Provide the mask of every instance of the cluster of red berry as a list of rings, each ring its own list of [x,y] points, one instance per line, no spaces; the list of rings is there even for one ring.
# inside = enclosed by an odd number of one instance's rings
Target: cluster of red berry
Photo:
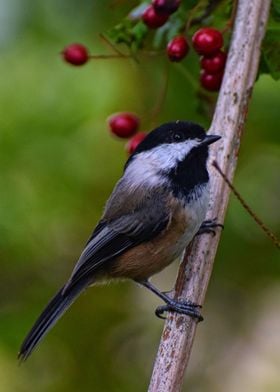
[[[221,85],[226,59],[226,53],[221,50],[223,46],[223,37],[220,31],[213,28],[209,28],[205,27],[200,29],[193,35],[192,40],[193,48],[198,54],[202,56],[200,61],[201,69],[200,83],[206,89],[210,91],[218,91]],[[157,29],[166,23],[170,15],[176,11],[180,7],[181,0],[153,0],[151,4],[146,8],[142,14],[142,21],[151,29]],[[185,58],[189,51],[189,45],[185,36],[181,34],[174,37],[167,45],[166,51],[170,60],[174,62],[179,62]],[[62,53],[65,61],[73,65],[78,66],[85,64],[91,57],[87,48],[81,44],[75,43],[66,47]]]
[[[219,90],[222,80],[226,59],[226,53],[221,50],[223,46],[223,37],[220,31],[213,28],[202,28],[193,35],[192,39],[193,47],[198,54],[202,55],[200,63],[201,65],[201,71],[200,82],[203,87],[210,91],[215,91]],[[160,27],[166,23],[170,15],[176,11],[180,4],[180,0],[153,0],[151,5],[146,8],[142,15],[142,19],[147,26],[152,29]],[[177,35],[168,43],[166,51],[168,56],[171,61],[178,62],[185,58],[189,51],[189,45],[185,35]]]
[[[179,0],[153,0],[151,5],[147,7],[144,11],[142,15],[142,19],[145,24],[151,29],[156,29],[164,25],[168,20],[170,15],[174,13],[179,8],[181,1]],[[166,50],[168,56],[171,61],[177,62],[182,60],[187,54],[189,50],[189,46],[186,38],[182,35],[178,35],[171,40],[168,44]]]
[[[177,10],[180,4],[181,0],[153,0],[151,5],[147,7],[144,11],[142,15],[142,20],[148,27],[152,29],[156,29],[162,26],[166,23],[169,18],[169,16]]]
[[[221,50],[223,46],[223,37],[220,31],[213,28],[202,28],[193,35],[192,40],[193,46],[195,50],[198,54],[202,56],[200,62],[201,68],[201,72],[200,81],[202,86],[206,89],[211,91],[215,91],[219,90],[222,81],[226,60],[226,53]]]
[[[180,4],[181,0],[153,0],[151,5],[144,10],[142,17],[143,22],[151,29],[157,29],[167,22],[169,16],[177,10]],[[73,65],[78,66],[85,64],[90,58],[88,50],[84,45],[75,43],[66,47],[62,53],[65,61]],[[176,36],[167,44],[167,55],[171,61],[181,61],[187,54],[189,50],[188,42],[184,36]]]
[[[200,63],[201,69],[200,80],[201,86],[210,91],[218,91],[222,81],[226,60],[226,54],[222,49],[224,44],[221,32],[213,28],[203,27],[194,33],[192,37],[192,45],[195,51],[201,56]],[[138,132],[139,124],[139,119],[136,115],[126,112],[114,114],[107,120],[112,134],[122,139],[126,138],[130,139],[126,145],[126,149],[129,154],[133,153],[137,146],[146,136],[146,132]],[[149,29],[156,29],[164,25],[168,20],[171,14],[177,11],[181,3],[181,0],[152,0],[151,4],[146,7],[141,15],[141,19]],[[88,62],[89,59],[94,58],[85,46],[77,42],[66,47],[62,53],[64,60],[69,63],[76,66],[80,66]],[[169,59],[174,62],[178,62],[184,59],[188,53],[190,47],[186,37],[181,33],[169,41],[166,48],[166,52]]]
[[[143,141],[146,136],[146,132],[138,132],[140,121],[138,117],[135,114],[127,112],[123,112],[121,113],[117,113],[109,117],[108,122],[109,127],[112,134],[120,138],[124,139],[129,138],[129,140],[125,147],[127,152],[131,155],[137,147],[139,143]]]

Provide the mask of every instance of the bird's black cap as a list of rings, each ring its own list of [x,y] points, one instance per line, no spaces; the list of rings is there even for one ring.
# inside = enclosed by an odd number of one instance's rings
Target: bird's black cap
[[[148,134],[146,138],[141,142],[135,150],[133,155],[146,151],[148,151],[162,144],[171,143],[179,143],[189,139],[204,139],[206,135],[204,128],[199,125],[192,122],[185,121],[181,121],[177,120],[177,121],[165,123]]]

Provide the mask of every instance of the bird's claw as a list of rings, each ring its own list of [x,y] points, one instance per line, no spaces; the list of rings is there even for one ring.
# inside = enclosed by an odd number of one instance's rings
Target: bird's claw
[[[199,308],[200,310],[201,306],[188,301],[183,302],[179,302],[173,301],[164,305],[158,306],[155,311],[156,316],[162,319],[167,319],[163,315],[165,312],[172,311],[182,314],[184,314],[196,319],[198,320],[196,321],[203,321],[203,317],[197,309]]]
[[[216,233],[215,229],[219,227],[222,229],[224,229],[224,225],[219,223],[217,223],[217,216],[216,218],[209,220],[205,220],[200,227],[196,235],[199,235],[207,233],[211,234],[215,237]]]

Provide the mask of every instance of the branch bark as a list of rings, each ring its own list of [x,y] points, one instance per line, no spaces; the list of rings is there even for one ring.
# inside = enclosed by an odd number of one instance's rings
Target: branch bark
[[[250,97],[257,73],[260,55],[260,47],[264,34],[270,6],[270,0],[239,0],[226,68],[211,127],[210,133],[222,135],[222,140],[211,148],[209,171],[211,180],[211,200],[206,219],[217,217],[219,222],[223,223],[228,203],[230,191],[220,175],[210,163],[215,159],[220,167],[230,180],[233,178],[237,162],[239,147]],[[185,370],[189,360],[197,324],[195,320],[187,316],[169,312],[163,331],[148,392],[179,392],[182,386]],[[180,266],[175,288],[175,297],[183,298],[199,304],[203,304],[214,261],[220,237],[218,232],[215,237],[204,235],[195,239],[187,253],[183,262]]]

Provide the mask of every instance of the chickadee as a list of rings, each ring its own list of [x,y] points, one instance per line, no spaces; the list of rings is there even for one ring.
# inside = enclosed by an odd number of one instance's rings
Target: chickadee
[[[69,279],[49,303],[37,320],[20,348],[19,358],[25,361],[44,336],[83,291],[94,283],[115,278],[129,278],[149,289],[161,298],[167,304],[159,309],[158,315],[164,310],[172,310],[202,319],[195,304],[176,301],[160,291],[147,279],[160,271],[182,255],[186,247],[200,229],[210,230],[211,222],[203,225],[209,198],[209,177],[206,165],[208,156],[208,146],[221,138],[216,135],[207,135],[202,127],[191,122],[177,121],[164,124],[152,131],[138,146],[125,165],[123,175],[116,185],[107,203],[102,217],[88,241]]]

